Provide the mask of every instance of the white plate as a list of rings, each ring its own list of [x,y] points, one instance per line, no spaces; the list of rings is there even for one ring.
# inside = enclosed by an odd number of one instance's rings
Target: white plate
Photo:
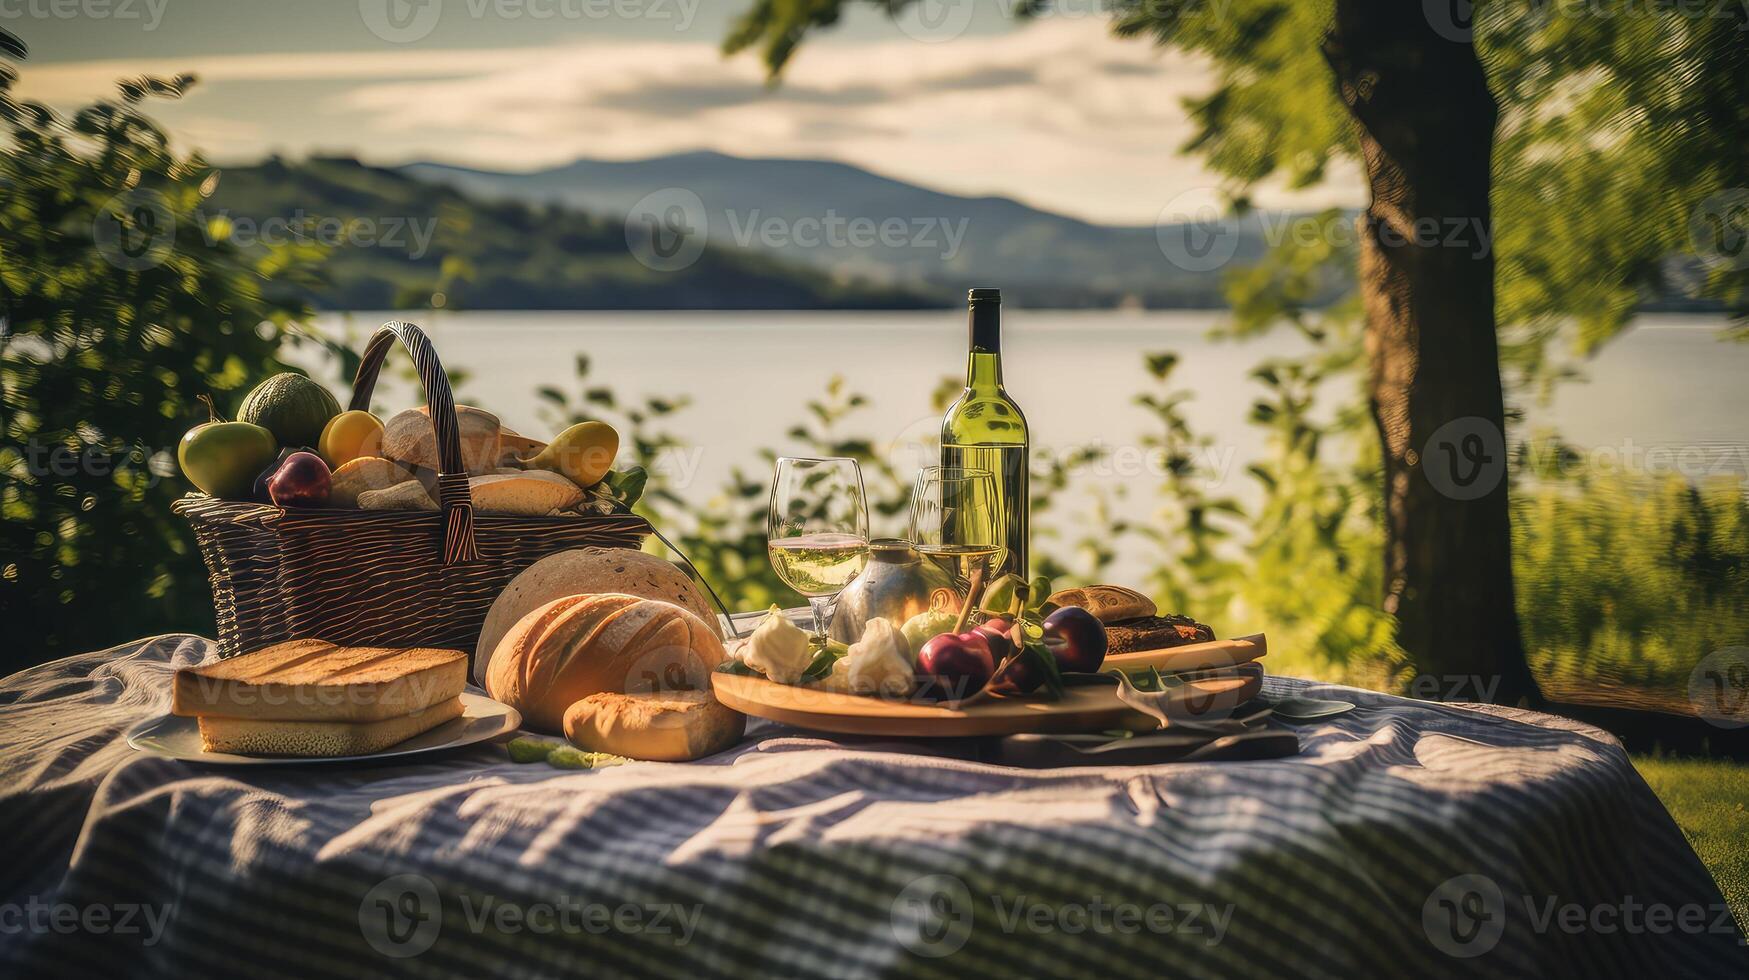
[[[460,695],[463,707],[462,715],[432,729],[375,753],[340,757],[302,757],[250,756],[203,751],[196,718],[167,715],[142,721],[129,729],[125,736],[128,744],[136,749],[159,757],[222,765],[280,765],[345,762],[388,759],[460,747],[488,740],[520,728],[521,716],[517,709],[480,695],[465,692]]]

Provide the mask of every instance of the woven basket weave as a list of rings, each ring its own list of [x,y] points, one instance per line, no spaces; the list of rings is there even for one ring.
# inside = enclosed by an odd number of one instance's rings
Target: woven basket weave
[[[284,508],[192,494],[172,505],[192,526],[211,579],[222,656],[230,656],[291,638],[317,638],[348,645],[427,646],[473,651],[491,604],[513,576],[548,554],[585,546],[638,548],[653,529],[640,517],[631,514],[533,517],[474,513],[448,378],[424,333],[411,323],[389,322],[372,337],[357,372],[350,408],[367,411],[384,358],[397,339],[409,351],[419,374],[435,426],[441,472],[438,478],[438,512]]]

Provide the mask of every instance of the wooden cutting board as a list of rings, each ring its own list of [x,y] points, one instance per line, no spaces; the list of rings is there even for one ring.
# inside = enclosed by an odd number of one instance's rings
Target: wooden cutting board
[[[1262,633],[1248,636],[1170,648],[1107,655],[1103,663],[1104,670],[1115,667],[1130,671],[1153,667],[1163,674],[1184,673],[1235,666],[1262,658],[1267,652],[1266,638]]]
[[[1157,731],[1160,724],[1153,718],[1118,701],[1115,684],[1071,686],[1060,700],[1050,701],[1040,697],[996,698],[957,708],[821,691],[813,688],[783,685],[755,676],[712,673],[715,694],[722,703],[745,714],[813,730],[852,735],[912,737],[961,737],[1116,730]],[[1202,679],[1182,685],[1182,696],[1187,706],[1194,704],[1196,714],[1228,709],[1256,696],[1261,682],[1259,677]]]

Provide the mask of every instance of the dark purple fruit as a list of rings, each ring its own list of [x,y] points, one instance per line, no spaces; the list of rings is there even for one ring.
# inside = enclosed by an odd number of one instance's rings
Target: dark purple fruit
[[[995,667],[989,635],[975,629],[959,634],[941,634],[927,641],[919,652],[916,672],[933,680],[941,697],[962,698],[981,690],[990,679]]]
[[[331,472],[325,462],[317,455],[307,452],[297,452],[288,457],[268,481],[268,490],[273,503],[281,507],[320,507],[327,504],[331,489]]]
[[[1066,606],[1050,614],[1044,621],[1044,640],[1055,656],[1060,670],[1066,672],[1096,673],[1102,665],[1108,648],[1107,636],[1103,624],[1092,614],[1080,607]]]

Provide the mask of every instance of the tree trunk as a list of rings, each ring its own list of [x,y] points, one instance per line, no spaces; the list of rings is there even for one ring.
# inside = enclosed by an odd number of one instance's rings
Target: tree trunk
[[[1385,604],[1399,622],[1399,640],[1419,673],[1411,692],[1429,698],[1540,704],[1540,694],[1527,665],[1514,604],[1503,404],[1494,310],[1490,166],[1498,110],[1465,27],[1431,22],[1433,7],[1408,0],[1337,0],[1334,24],[1323,45],[1344,101],[1356,120],[1371,199],[1360,221],[1359,282],[1365,308],[1372,409],[1383,449],[1386,509]]]

